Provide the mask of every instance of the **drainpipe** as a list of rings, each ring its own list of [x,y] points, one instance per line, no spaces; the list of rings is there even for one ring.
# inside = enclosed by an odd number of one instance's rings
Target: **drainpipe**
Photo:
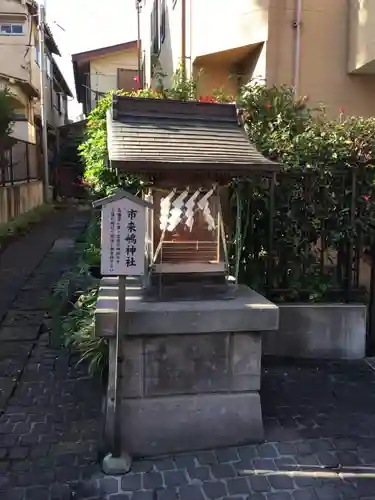
[[[186,82],[186,0],[182,0],[181,3],[181,66],[182,80]]]
[[[300,65],[301,43],[301,30],[302,8],[302,0],[296,0],[296,17],[294,22],[294,26],[296,30],[295,45],[294,75],[293,82],[295,97],[298,97],[299,93],[300,73]]]

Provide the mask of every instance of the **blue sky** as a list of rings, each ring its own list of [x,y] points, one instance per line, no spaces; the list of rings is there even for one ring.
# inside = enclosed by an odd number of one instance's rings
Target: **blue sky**
[[[59,66],[73,92],[74,90],[74,83],[71,59],[71,54],[74,53],[128,41],[136,39],[137,31],[135,0],[46,0],[47,21],[51,27],[63,57],[57,59]],[[80,107],[75,103],[70,103],[69,110],[70,117],[74,119],[80,112]],[[61,26],[65,31],[60,30],[57,24]]]

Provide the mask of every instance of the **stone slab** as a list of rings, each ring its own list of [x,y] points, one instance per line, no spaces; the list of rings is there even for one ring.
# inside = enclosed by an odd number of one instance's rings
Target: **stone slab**
[[[40,325],[38,326],[23,326],[25,327],[18,326],[12,327],[14,326],[6,326],[0,327],[0,341],[14,341],[31,340],[35,340],[39,337]]]
[[[122,382],[121,389],[123,397],[129,398],[136,397],[150,397],[168,395],[189,394],[232,391],[258,391],[260,387],[261,351],[261,334],[250,332],[245,334],[229,333],[193,335],[172,335],[153,337],[124,337],[122,344],[122,361],[121,366]]]
[[[17,327],[21,328],[25,326],[40,326],[43,321],[44,315],[45,314],[43,310],[27,310],[23,311],[18,309],[16,310],[10,310],[5,317],[2,323],[3,326],[13,327]]]
[[[365,358],[366,338],[366,326],[367,306],[359,304],[286,304],[279,306],[280,316],[279,328],[273,332],[263,332],[263,353],[267,355],[297,358],[361,359]]]
[[[196,395],[122,400],[122,448],[135,457],[144,457],[216,447],[252,442],[259,442],[263,440],[263,428],[259,393],[247,393],[223,394],[202,394]]]
[[[62,252],[71,251],[74,249],[75,245],[75,240],[72,238],[58,238],[54,243],[50,251],[51,253],[58,252]]]
[[[127,320],[126,335],[147,335],[205,333],[261,331],[275,330],[278,326],[279,316],[278,307],[256,292],[245,286],[240,285],[233,300],[182,301],[168,302],[149,302],[143,299],[142,288],[137,280],[128,280],[126,303]],[[102,278],[96,313],[96,330],[98,335],[105,336],[113,336],[116,328],[117,294],[117,278]]]

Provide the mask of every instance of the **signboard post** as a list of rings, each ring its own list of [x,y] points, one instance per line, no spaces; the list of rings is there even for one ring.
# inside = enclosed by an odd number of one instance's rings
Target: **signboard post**
[[[146,207],[151,208],[151,204],[140,199],[123,190],[119,190],[112,195],[93,203],[94,208],[101,207],[101,273],[103,277],[118,276],[117,322],[115,335],[109,339],[108,379],[105,426],[105,438],[110,447],[111,453],[104,458],[103,465],[104,472],[110,474],[122,474],[128,471],[130,467],[130,457],[121,449],[120,421],[121,405],[119,399],[121,392],[120,382],[122,378],[118,376],[118,359],[121,352],[121,339],[126,327],[126,276],[143,276],[145,272],[146,228]]]

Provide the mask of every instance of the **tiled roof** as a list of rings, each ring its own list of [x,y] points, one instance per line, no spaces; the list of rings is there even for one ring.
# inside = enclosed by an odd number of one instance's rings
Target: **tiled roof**
[[[249,141],[244,129],[238,123],[235,105],[154,100],[117,97],[114,103],[112,113],[108,117],[108,140],[109,160],[115,163],[138,163],[141,170],[144,162],[149,168],[152,163],[155,169],[164,170],[170,168],[170,164],[185,166],[189,165],[189,169],[209,168],[215,170],[231,169],[245,171],[263,170],[268,171],[279,170],[279,165],[265,158]]]

